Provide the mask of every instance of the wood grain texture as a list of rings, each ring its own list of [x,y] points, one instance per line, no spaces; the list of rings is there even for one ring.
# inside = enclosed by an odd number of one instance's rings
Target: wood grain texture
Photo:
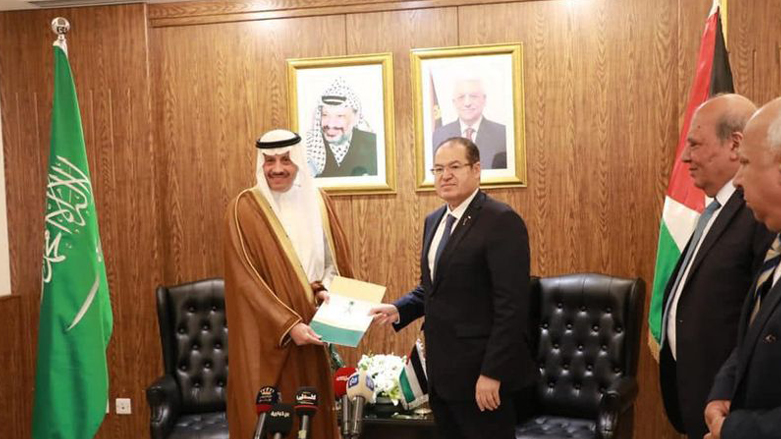
[[[346,14],[364,14],[368,13],[439,8],[471,4],[489,4],[506,2],[508,0],[402,0],[398,1],[380,0],[268,0],[264,1],[242,0],[240,1],[200,1],[153,4],[149,6],[150,24],[154,27],[181,26],[290,18]]]
[[[781,3],[761,0],[751,0],[749,1],[733,1],[729,3],[729,20],[728,47],[735,81],[736,91],[747,96],[760,106],[781,95],[781,51],[781,33],[777,28],[778,19],[781,15]]]
[[[24,356],[18,354],[24,350],[23,321],[21,314],[20,295],[0,296],[0,315],[4,316],[0,321],[0,333],[4,339],[0,346],[0,356],[3,360],[3,375],[12,378],[2,381],[4,395],[0,400],[0,437],[7,438],[20,438],[29,437],[26,421],[28,415],[25,408],[27,404],[24,379],[25,371]]]
[[[97,437],[102,438],[133,437],[149,428],[143,388],[159,373],[161,360],[154,310],[153,289],[162,280],[154,181],[156,176],[151,146],[149,85],[147,72],[145,7],[141,5],[121,6],[3,13],[0,17],[2,36],[0,43],[0,96],[3,102],[3,128],[13,293],[21,298],[19,319],[24,330],[22,351],[25,368],[23,386],[25,422],[21,426],[25,434],[11,437],[29,437],[38,318],[44,197],[50,135],[49,131],[52,87],[52,34],[48,26],[52,18],[60,15],[69,18],[72,28],[68,36],[69,54],[79,99],[114,315],[114,331],[108,351],[110,376],[110,398],[130,397],[134,404],[134,415],[128,416],[108,415]]]
[[[47,22],[56,15],[68,16],[74,26],[68,42],[81,105],[115,316],[115,330],[110,349],[111,397],[132,397],[133,416],[109,415],[97,437],[117,439],[148,437],[148,414],[143,390],[162,370],[153,297],[154,286],[222,275],[223,212],[231,198],[254,182],[255,156],[254,139],[267,130],[288,125],[285,59],[383,52],[393,52],[398,194],[341,196],[333,199],[351,245],[358,278],[387,285],[386,301],[393,301],[418,283],[423,218],[441,203],[433,193],[415,193],[412,105],[409,51],[413,48],[515,42],[524,43],[524,63],[528,188],[490,189],[489,194],[512,205],[524,217],[530,232],[533,274],[546,275],[590,270],[644,278],[651,285],[660,215],[709,1],[547,1],[441,0],[416,2],[360,0],[271,0],[263,2],[200,2],[0,13],[0,75],[13,298],[0,300],[0,312],[19,316],[0,328],[21,335],[0,349],[20,375],[0,376],[0,389],[19,388],[1,437],[29,437],[40,275],[40,250],[51,102],[51,34]],[[772,0],[730,2],[730,51],[737,89],[761,104],[781,93],[778,20],[781,4]],[[641,354],[635,436],[639,439],[679,438],[666,421],[659,394],[657,366],[644,346]],[[367,352],[407,353],[417,333],[418,324],[398,334],[373,328],[358,348],[341,350],[349,364]],[[257,17],[251,21],[237,20],[237,15],[261,11],[286,14],[292,18]],[[214,17],[214,24],[190,25],[187,17]],[[155,26],[168,19],[183,20],[179,25]]]
[[[241,190],[255,184],[256,140],[264,131],[288,125],[285,59],[295,57],[344,54],[343,17],[336,17],[292,19],[271,22],[257,22],[207,26],[199,28],[165,28],[152,30],[153,47],[151,52],[155,117],[155,145],[156,159],[165,171],[158,178],[165,249],[164,278],[167,285],[222,273],[222,235],[224,227],[224,213],[229,201]]]

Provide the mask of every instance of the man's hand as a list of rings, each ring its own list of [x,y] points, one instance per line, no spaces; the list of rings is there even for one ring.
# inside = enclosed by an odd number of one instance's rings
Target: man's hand
[[[703,437],[706,439],[720,439],[722,426],[725,419],[729,412],[731,401],[729,400],[715,400],[708,403],[704,411],[705,421],[710,432]]]
[[[321,337],[309,326],[303,323],[298,323],[290,330],[289,334],[296,345],[300,346],[309,344],[318,345],[325,345],[325,343],[321,341]]]
[[[369,314],[373,318],[372,322],[383,326],[394,323],[398,321],[400,317],[398,310],[395,305],[389,304],[381,304],[370,309]]]
[[[328,291],[324,289],[314,294],[319,304],[326,304],[328,303],[330,299],[330,295]]]
[[[501,382],[483,375],[480,375],[475,387],[475,398],[480,411],[488,410],[492,411],[498,408],[501,403],[499,393]]]

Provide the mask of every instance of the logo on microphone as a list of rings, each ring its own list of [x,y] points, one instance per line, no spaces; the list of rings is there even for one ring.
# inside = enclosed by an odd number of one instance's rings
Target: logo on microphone
[[[375,384],[369,375],[367,373],[365,381],[366,386],[369,390],[374,391],[375,389]]]
[[[347,386],[349,387],[353,387],[358,385],[359,381],[359,374],[356,373],[356,374],[351,375],[348,380]]]
[[[296,403],[300,405],[306,404],[309,405],[317,405],[317,394],[310,391],[300,391],[296,396]]]
[[[277,391],[274,387],[268,386],[263,386],[259,391],[256,398],[256,404],[273,404],[277,402]]]
[[[275,410],[270,412],[270,416],[273,417],[280,417],[289,418],[291,415],[291,413],[286,411],[279,410]]]

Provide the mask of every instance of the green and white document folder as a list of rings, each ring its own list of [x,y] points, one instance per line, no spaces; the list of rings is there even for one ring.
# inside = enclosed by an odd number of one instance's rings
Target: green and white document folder
[[[351,347],[356,347],[371,323],[372,319],[369,313],[371,308],[381,303],[386,287],[343,277],[336,276],[331,283],[329,290],[330,299],[328,303],[321,305],[310,324],[311,328],[326,342]]]

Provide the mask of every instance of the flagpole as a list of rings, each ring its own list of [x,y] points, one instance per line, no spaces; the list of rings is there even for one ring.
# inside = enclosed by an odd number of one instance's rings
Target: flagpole
[[[47,177],[42,256],[42,283],[32,422],[32,439],[86,439],[94,437],[105,419],[109,393],[109,374],[106,353],[113,329],[113,317],[93,191],[76,89],[66,50],[66,35],[70,29],[69,20],[59,17],[51,21],[51,29],[57,36],[52,48],[53,56],[51,131]]]
[[[52,20],[51,24],[51,28],[54,33],[57,34],[57,40],[54,41],[53,46],[59,46],[65,52],[66,56],[68,55],[67,44],[65,35],[69,32],[70,28],[70,24],[68,20],[62,17],[57,17]]]
[[[722,30],[724,41],[725,47],[729,50],[728,37],[728,0],[720,0],[720,5],[721,13],[720,17],[722,21]]]

